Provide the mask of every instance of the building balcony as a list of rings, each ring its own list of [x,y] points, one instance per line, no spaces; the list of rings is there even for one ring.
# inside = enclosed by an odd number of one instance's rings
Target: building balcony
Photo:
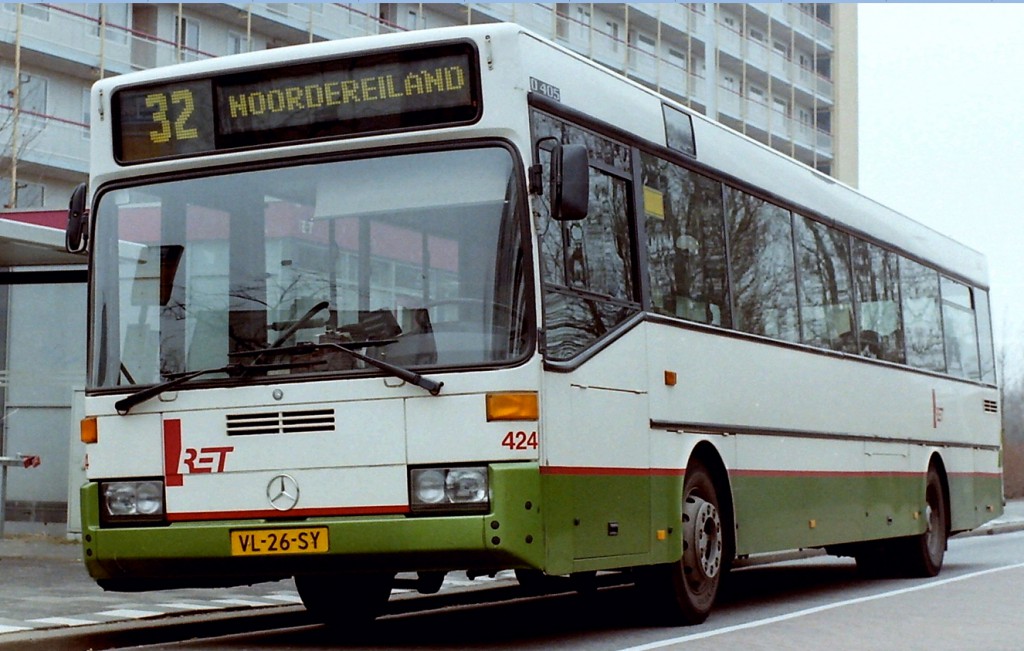
[[[20,161],[48,168],[71,171],[83,174],[88,174],[90,143],[88,127],[84,124],[49,116],[31,114],[23,111],[18,118],[17,156]],[[11,146],[10,133],[13,123],[13,110],[7,106],[0,106],[0,124],[4,125],[5,136],[3,144],[5,155]]]

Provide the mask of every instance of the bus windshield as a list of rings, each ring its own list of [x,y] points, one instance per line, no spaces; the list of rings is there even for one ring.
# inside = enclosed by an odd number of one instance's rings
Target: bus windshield
[[[372,158],[300,164],[154,182],[101,192],[94,211],[91,387],[158,383],[188,373],[254,360],[245,352],[266,350],[257,356],[266,376],[380,373],[335,346],[296,348],[299,343],[338,344],[402,367],[455,367],[512,362],[525,354],[532,339],[527,324],[533,322],[522,236],[523,220],[512,155],[498,146],[462,150],[409,153]],[[235,374],[253,380],[252,374],[223,373],[203,376],[224,381]]]

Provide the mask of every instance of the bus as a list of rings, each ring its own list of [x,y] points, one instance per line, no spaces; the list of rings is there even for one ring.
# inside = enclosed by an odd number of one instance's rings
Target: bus
[[[305,607],[324,622],[365,622],[383,613],[396,582],[430,594],[449,572],[513,572],[525,588],[568,575],[592,586],[595,573],[617,573],[666,624],[694,624],[709,617],[724,575],[738,564],[783,550],[816,549],[851,558],[870,574],[933,576],[940,571],[949,536],[977,527],[1003,511],[999,404],[985,256],[750,138],[513,24],[486,24],[316,43],[175,65],[100,80],[91,90],[91,179],[70,200],[67,246],[89,254],[88,378],[80,433],[87,449],[87,482],[82,489],[84,565],[102,588],[123,591],[246,584],[292,578]]]

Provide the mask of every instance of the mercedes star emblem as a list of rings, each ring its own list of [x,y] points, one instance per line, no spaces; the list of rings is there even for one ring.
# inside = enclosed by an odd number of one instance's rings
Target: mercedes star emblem
[[[267,486],[267,496],[271,506],[275,509],[281,511],[287,511],[293,508],[298,503],[300,493],[297,481],[289,475],[285,474],[280,474],[271,479]]]

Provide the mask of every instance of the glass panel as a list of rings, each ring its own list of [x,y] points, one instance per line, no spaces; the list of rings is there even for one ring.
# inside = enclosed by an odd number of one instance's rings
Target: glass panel
[[[668,147],[692,156],[696,156],[695,143],[691,117],[687,114],[663,104],[667,143]]]
[[[939,280],[937,272],[911,260],[902,257],[899,262],[901,286],[901,299],[906,340],[906,360],[909,365],[919,368],[935,371],[945,371],[943,336],[939,306]]]
[[[611,169],[629,170],[630,152],[625,146],[583,129],[538,112],[533,112],[535,138],[554,136],[564,143],[586,144],[591,165],[590,180],[589,213],[582,221],[560,222],[551,220],[546,200],[539,200],[535,214],[540,241],[540,259],[544,285],[544,328],[546,357],[555,360],[567,360],[577,355],[639,310],[633,273],[629,183],[625,180],[604,170]],[[541,149],[540,161],[545,171],[549,169],[550,153]],[[548,197],[548,180],[545,175],[542,198]]]
[[[978,352],[978,340],[971,289],[964,285],[942,276],[941,281],[942,311],[947,370],[950,374],[977,380],[981,379]]]
[[[986,382],[995,383],[996,379],[995,357],[988,294],[985,290],[974,289],[975,311],[979,341],[981,379]]]
[[[803,342],[818,347],[849,352],[857,352],[852,308],[849,238],[846,234],[804,217],[798,217],[795,221],[795,227],[800,277],[800,295],[802,336]]]
[[[855,286],[859,318],[859,354],[866,356],[901,363],[905,362],[903,342],[903,326],[900,305],[898,255],[854,238],[853,253]]]
[[[657,312],[699,322],[729,327],[731,323],[723,226],[722,184],[647,154],[643,154],[643,199],[648,239],[648,262],[650,277],[652,308]]]
[[[730,250],[735,311],[733,318],[736,329],[787,341],[800,341],[791,218],[790,212],[740,191],[727,187],[725,191],[726,221]]]
[[[97,209],[94,330],[97,349],[92,356],[91,382],[100,386],[156,382],[181,373],[254,359],[231,354],[300,342],[334,343],[365,342],[357,348],[400,365],[462,365],[510,361],[528,351],[528,298],[513,161],[505,149],[485,148],[464,151],[427,153],[235,173],[117,190],[101,196]],[[309,354],[264,354],[258,361],[283,365],[272,373],[287,374],[361,370],[364,366],[339,350]],[[460,179],[459,192],[451,192],[453,178]]]

